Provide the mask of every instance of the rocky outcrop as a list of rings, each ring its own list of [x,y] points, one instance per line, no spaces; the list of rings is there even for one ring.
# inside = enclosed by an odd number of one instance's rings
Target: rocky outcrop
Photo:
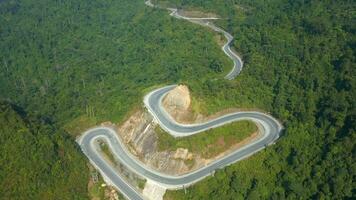
[[[175,88],[167,93],[167,94],[164,98],[162,103],[167,112],[177,121],[181,123],[188,123],[194,120],[195,117],[191,110],[191,101],[189,89],[186,85],[180,85]]]
[[[159,151],[157,145],[157,136],[155,131],[156,125],[153,120],[150,114],[145,111],[137,111],[126,121],[125,121],[123,125],[118,128],[118,132],[119,136],[123,139],[130,151],[139,159],[146,164],[152,168],[168,174],[175,175],[183,174],[200,167],[204,165],[204,160],[198,156],[191,153],[186,149],[179,148],[175,151]],[[189,160],[194,160],[193,165],[189,165],[185,162]]]

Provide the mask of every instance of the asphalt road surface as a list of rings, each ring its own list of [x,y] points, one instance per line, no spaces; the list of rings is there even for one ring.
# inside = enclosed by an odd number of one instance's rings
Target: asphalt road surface
[[[222,116],[204,123],[187,125],[178,123],[166,112],[162,106],[162,100],[165,95],[177,85],[170,85],[155,90],[146,95],[144,99],[145,106],[162,128],[175,137],[183,137],[191,135],[235,121],[244,120],[250,120],[255,122],[261,132],[262,136],[248,144],[200,169],[181,176],[173,176],[161,173],[153,169],[151,169],[131,155],[115,132],[116,131],[106,127],[98,127],[91,129],[86,132],[77,140],[82,150],[96,169],[100,172],[106,182],[118,189],[126,198],[134,200],[144,199],[144,197],[121,176],[102,156],[96,141],[99,139],[106,141],[114,155],[120,162],[133,172],[166,188],[175,189],[188,186],[214,173],[216,169],[219,169],[245,158],[255,153],[269,145],[275,143],[283,127],[278,121],[271,116],[267,114],[259,112],[237,112]],[[227,39],[227,43],[222,48],[225,53],[234,61],[234,67],[225,78],[232,79],[236,77],[241,71],[243,64],[241,60],[230,48],[233,37],[228,33],[209,22],[209,18],[189,18],[179,15],[176,9],[168,9],[172,11],[171,15],[175,17],[188,20],[211,28],[218,32],[223,33]],[[149,0],[145,4],[154,7]]]

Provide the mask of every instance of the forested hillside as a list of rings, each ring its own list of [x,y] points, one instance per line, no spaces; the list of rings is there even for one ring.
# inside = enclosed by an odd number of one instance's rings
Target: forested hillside
[[[355,125],[355,80],[355,17],[353,9],[356,5],[354,1],[301,1],[275,0],[271,1],[245,0],[228,1],[198,0],[173,0],[159,2],[167,5],[172,4],[184,9],[214,12],[227,19],[217,22],[235,36],[234,48],[242,54],[245,65],[241,75],[233,82],[202,81],[194,91],[204,100],[212,112],[222,107],[245,104],[267,110],[283,121],[285,128],[283,135],[276,145],[244,161],[220,171],[216,175],[190,188],[185,196],[183,192],[172,192],[167,196],[173,199],[352,199],[356,196],[355,173],[355,144],[356,140]]]
[[[111,0],[107,1],[91,0],[38,1],[28,0],[2,0],[0,6],[0,98],[22,108],[27,115],[18,114],[8,106],[0,111],[1,133],[0,195],[6,199],[85,199],[89,172],[83,160],[86,159],[75,146],[74,137],[68,142],[68,132],[78,134],[98,123],[105,121],[122,122],[123,117],[136,107],[141,106],[143,93],[150,87],[160,84],[176,83],[182,80],[209,79],[224,76],[231,64],[213,40],[214,33],[207,33],[199,27],[172,19],[166,12],[147,8],[142,0]],[[41,118],[33,121],[27,118]]]
[[[223,68],[230,69],[230,62],[212,39],[213,34],[207,34],[199,27],[172,19],[167,13],[149,8],[141,0],[99,1],[74,0],[58,1],[5,1],[1,1],[0,14],[0,51],[0,97],[13,101],[27,109],[48,117],[54,122],[63,125],[69,124],[75,126],[77,121],[85,123],[86,128],[97,122],[108,120],[118,121],[134,107],[140,104],[142,99],[142,90],[157,84],[176,83],[183,79],[190,80],[194,78],[205,79],[224,75]]]
[[[233,107],[248,109],[257,108],[270,112],[284,123],[285,131],[277,144],[243,161],[219,171],[215,175],[187,189],[187,195],[182,191],[171,192],[166,196],[172,199],[352,199],[356,196],[355,175],[356,138],[355,129],[355,26],[354,1],[250,0],[172,0],[159,2],[193,10],[197,9],[217,13],[224,19],[215,22],[235,36],[234,47],[242,55],[245,65],[241,75],[235,81],[222,80],[232,64],[217,44],[215,34],[200,26],[170,17],[166,11],[153,9],[145,6],[143,0],[65,0],[61,1],[1,0],[0,6],[0,98],[11,103],[0,103],[0,195],[6,199],[85,199],[88,177],[85,163],[74,142],[63,129],[77,132],[103,121],[121,122],[125,115],[141,104],[143,93],[154,85],[183,82],[188,84],[199,110],[207,114]]]
[[[74,141],[69,138],[67,134],[57,130],[52,126],[47,123],[45,119],[41,119],[27,114],[20,108],[5,102],[0,102],[0,195],[0,199],[41,199],[45,200],[52,199],[66,199],[70,200],[87,198],[87,181],[88,179],[86,163],[85,159],[79,154],[79,150],[76,146]]]

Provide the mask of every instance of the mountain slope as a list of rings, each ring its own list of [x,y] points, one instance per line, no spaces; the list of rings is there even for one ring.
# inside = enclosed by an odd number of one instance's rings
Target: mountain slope
[[[42,119],[38,119],[25,113],[19,108],[8,103],[0,102],[0,195],[2,199],[87,199],[87,184],[88,176],[85,162],[74,142],[69,139],[64,132],[57,130]]]

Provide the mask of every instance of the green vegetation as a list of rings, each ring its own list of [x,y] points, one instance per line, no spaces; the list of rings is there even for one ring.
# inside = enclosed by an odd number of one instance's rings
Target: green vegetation
[[[96,199],[105,200],[109,198],[105,198],[105,189],[107,188],[103,187],[102,188],[102,184],[104,184],[105,183],[101,176],[99,175],[100,178],[99,178],[98,182],[94,183],[89,188],[89,192],[88,190],[89,196],[92,199]]]
[[[105,188],[100,185],[105,182],[101,181],[103,182],[100,181],[100,182],[95,183],[89,191],[89,194],[91,198],[96,198],[102,200],[106,199],[105,198]]]
[[[53,122],[75,134],[99,122],[110,120],[114,122],[120,122],[126,114],[142,103],[143,89],[160,84],[177,83],[183,80],[204,79],[223,77],[225,72],[215,72],[216,65],[226,71],[231,67],[231,62],[223,53],[213,40],[214,33],[207,34],[201,27],[172,19],[166,12],[149,8],[141,0],[103,1],[68,0],[57,2],[48,0],[40,1],[18,1],[2,1],[0,8],[0,51],[0,98],[8,99],[30,111],[46,117]],[[215,69],[209,68],[211,64]]]
[[[87,182],[89,178],[87,172],[86,162],[80,154],[78,149],[72,139],[68,137],[66,133],[57,130],[46,122],[46,119],[35,117],[27,114],[20,108],[5,102],[0,102],[0,182],[0,193],[1,199],[41,199],[45,200],[50,199],[65,199],[69,200],[76,199],[83,199],[87,198]]]
[[[189,188],[187,196],[181,191],[170,192],[167,196],[177,199],[351,199],[355,196],[355,109],[355,30],[354,1],[331,1],[271,0],[267,1],[249,0],[220,1],[208,0],[169,0],[178,6],[215,12],[227,19],[217,22],[235,36],[234,46],[243,56],[245,65],[241,75],[236,80],[230,81],[221,79],[231,67],[231,63],[214,40],[214,33],[194,24],[168,16],[167,12],[146,7],[141,0],[102,1],[68,0],[60,1],[2,0],[0,4],[0,99],[5,99],[26,110],[19,112],[18,107],[4,104],[0,114],[1,131],[0,138],[0,196],[5,199],[86,199],[88,175],[83,157],[63,129],[69,130],[73,135],[90,126],[108,120],[119,122],[134,108],[141,104],[143,92],[147,88],[162,84],[182,82],[188,84],[198,104],[196,109],[207,114],[231,107],[258,108],[269,111],[284,123],[285,131],[278,143],[246,160],[219,171],[215,175]]]
[[[137,182],[138,188],[139,188],[143,190],[145,186],[146,182],[146,179],[139,179],[137,180],[138,184]]]
[[[174,151],[178,148],[185,148],[194,153],[198,153],[205,158],[210,158],[215,156],[225,151],[230,147],[235,144],[250,136],[257,131],[257,127],[253,122],[249,121],[240,121],[236,122],[233,122],[217,128],[208,130],[198,134],[192,136],[181,138],[175,138],[167,133],[162,129],[158,125],[155,130],[158,136],[158,147],[160,151],[169,150]]]
[[[109,146],[103,141],[99,141],[100,147],[100,148],[102,152],[109,160],[109,161],[115,165],[117,164],[117,163],[116,159],[115,159],[113,154],[109,148]]]
[[[194,96],[202,102],[206,113],[211,113],[227,107],[242,107],[259,108],[270,111],[274,116],[283,121],[285,128],[282,138],[274,145],[248,159],[219,171],[215,175],[189,188],[186,195],[181,191],[173,191],[166,195],[171,199],[303,199],[353,199],[356,195],[354,180],[355,175],[355,145],[356,141],[355,122],[356,107],[355,102],[355,52],[355,16],[352,10],[356,5],[354,1],[313,1],[277,0],[269,1],[247,0],[226,1],[202,0],[168,0],[173,4],[186,8],[214,12],[228,19],[217,22],[235,36],[234,46],[243,56],[245,66],[240,76],[233,81],[202,80],[200,84],[190,84]]]

